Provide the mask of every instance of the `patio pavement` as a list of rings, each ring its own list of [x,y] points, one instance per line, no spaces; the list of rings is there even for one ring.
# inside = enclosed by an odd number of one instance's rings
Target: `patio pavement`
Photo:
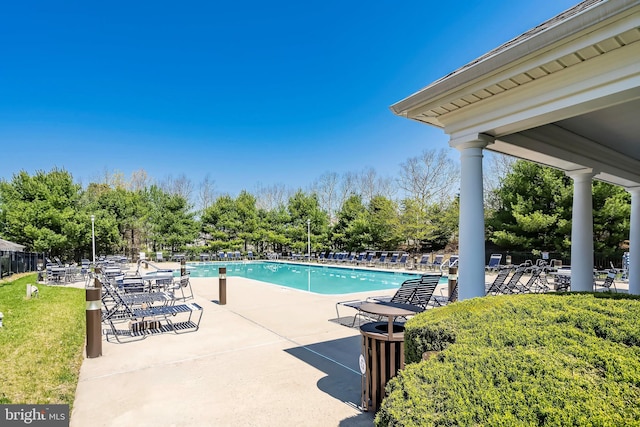
[[[360,411],[361,379],[358,363],[361,347],[359,330],[336,323],[335,302],[354,298],[363,298],[380,292],[332,296],[317,295],[243,278],[227,277],[227,305],[218,305],[218,278],[191,278],[196,302],[204,308],[200,329],[193,333],[152,336],[140,341],[120,344],[103,341],[102,356],[83,360],[70,422],[71,427],[96,426],[370,426],[373,422],[373,414]],[[164,262],[163,267],[176,267]]]
[[[374,414],[360,411],[361,379],[358,363],[361,347],[359,330],[341,325],[336,321],[335,302],[351,299],[362,299],[372,295],[381,295],[380,291],[334,296],[318,295],[238,277],[227,277],[227,305],[218,305],[218,278],[191,278],[196,302],[205,309],[198,332],[177,335],[168,333],[133,342],[120,344],[103,341],[102,357],[83,360],[70,422],[71,427],[98,426],[337,426],[355,427],[372,425]],[[163,263],[161,267],[179,269],[178,263]],[[494,274],[487,274],[487,283],[493,280]],[[75,285],[84,287],[84,282]]]

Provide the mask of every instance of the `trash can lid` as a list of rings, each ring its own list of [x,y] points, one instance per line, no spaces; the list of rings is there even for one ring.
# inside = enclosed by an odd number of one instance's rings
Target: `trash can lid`
[[[370,322],[362,325],[360,327],[361,332],[372,334],[380,334],[388,337],[388,322]],[[403,324],[394,321],[393,325],[393,329],[394,339],[396,334],[399,334],[400,338],[405,329]]]

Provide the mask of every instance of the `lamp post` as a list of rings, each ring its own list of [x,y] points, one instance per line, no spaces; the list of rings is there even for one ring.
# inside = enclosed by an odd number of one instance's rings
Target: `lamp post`
[[[312,261],[311,260],[310,255],[310,219],[307,219],[308,233],[308,262]]]
[[[93,263],[95,266],[95,230],[94,225],[95,219],[95,215],[91,215],[92,229],[92,249]]]

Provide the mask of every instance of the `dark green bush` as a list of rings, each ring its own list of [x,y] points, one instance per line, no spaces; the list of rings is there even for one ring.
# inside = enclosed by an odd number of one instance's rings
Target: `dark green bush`
[[[640,426],[640,299],[615,296],[611,298],[598,294],[548,294],[477,298],[428,311],[408,321],[405,329],[406,367],[387,387],[388,394],[376,417],[376,426],[461,426],[472,425],[495,426]],[[425,351],[435,356],[422,360]]]

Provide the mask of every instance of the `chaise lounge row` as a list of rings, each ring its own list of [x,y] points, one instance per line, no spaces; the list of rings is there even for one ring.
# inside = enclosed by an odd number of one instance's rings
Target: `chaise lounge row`
[[[407,268],[409,256],[407,253],[394,252],[389,258],[388,252],[384,252],[376,259],[376,252],[362,252],[356,255],[354,252],[330,252],[325,256],[324,251],[318,256],[317,261],[321,263],[332,263],[337,264],[346,263],[371,267],[379,266],[388,268],[401,267]]]
[[[98,281],[102,291],[101,303],[103,331],[108,342],[112,336],[118,342],[143,339],[150,335],[170,332],[177,333],[193,332],[198,330],[203,310],[198,304],[186,301],[194,298],[188,274],[174,279],[171,271],[159,271],[155,274],[142,276],[138,274],[127,276],[121,273],[117,275],[107,274],[105,269],[98,271],[93,279]]]

